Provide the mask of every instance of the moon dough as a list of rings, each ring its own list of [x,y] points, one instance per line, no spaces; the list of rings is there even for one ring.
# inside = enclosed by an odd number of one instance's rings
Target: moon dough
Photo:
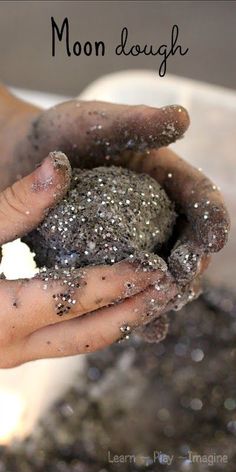
[[[56,265],[60,267],[77,268],[91,265],[112,264],[138,253],[158,253],[171,235],[176,216],[173,204],[159,184],[152,178],[145,174],[139,174],[121,167],[113,166],[109,167],[99,167],[89,170],[73,169],[70,189],[67,194],[57,206],[49,211],[43,222],[23,239],[36,254],[35,259],[38,266],[52,268]]]

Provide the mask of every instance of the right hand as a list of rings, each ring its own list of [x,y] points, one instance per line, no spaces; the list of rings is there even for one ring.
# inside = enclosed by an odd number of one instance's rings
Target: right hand
[[[154,316],[160,315],[165,310],[166,304],[177,294],[177,288],[164,263],[162,269],[146,272],[139,264],[126,260],[110,266],[96,266],[83,269],[81,282],[81,269],[73,273],[74,280],[80,285],[75,291],[74,298],[76,302],[69,313],[61,317],[57,316],[54,295],[66,290],[61,280],[50,279],[46,282],[36,277],[29,280],[0,280],[0,298],[1,302],[0,317],[1,328],[0,333],[0,368],[10,368],[35,359],[54,357],[61,357],[90,352],[104,347],[128,334],[127,326],[132,329],[141,323],[146,323]],[[58,202],[66,192],[70,183],[70,166],[65,156],[57,152],[51,153],[33,173],[20,180],[0,193],[0,245],[22,236],[37,226],[44,217],[47,210]],[[162,290],[156,290],[155,283],[160,286]]]

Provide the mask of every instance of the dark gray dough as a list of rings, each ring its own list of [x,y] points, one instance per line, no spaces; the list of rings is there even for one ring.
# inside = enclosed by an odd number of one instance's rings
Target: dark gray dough
[[[59,267],[81,267],[94,264],[112,264],[140,251],[157,252],[163,243],[167,241],[171,234],[175,220],[175,213],[173,204],[169,199],[164,191],[156,181],[146,174],[139,174],[120,167],[113,166],[109,167],[98,167],[91,170],[73,169],[71,187],[64,199],[53,209],[49,211],[43,222],[36,229],[26,236],[24,240],[36,254],[36,262],[38,266],[54,267],[56,263]]]

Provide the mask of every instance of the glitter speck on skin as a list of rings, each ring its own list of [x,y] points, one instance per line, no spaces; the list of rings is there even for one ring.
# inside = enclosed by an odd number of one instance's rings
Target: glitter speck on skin
[[[124,339],[129,340],[131,332],[131,328],[128,324],[124,324],[120,327],[121,337],[120,336],[119,341],[124,340]]]
[[[55,267],[51,269],[45,267],[41,268],[39,272],[36,277],[44,282],[46,281],[50,282],[60,280],[61,290],[56,293],[52,295],[55,305],[55,310],[57,315],[60,316],[66,315],[76,303],[75,291],[80,287],[82,287],[86,284],[85,277],[85,272],[76,270],[73,266],[69,269],[59,268],[56,264]],[[47,285],[45,283],[42,289],[46,289]]]
[[[122,325],[120,329],[122,333],[123,332],[130,332],[131,329],[129,325]]]

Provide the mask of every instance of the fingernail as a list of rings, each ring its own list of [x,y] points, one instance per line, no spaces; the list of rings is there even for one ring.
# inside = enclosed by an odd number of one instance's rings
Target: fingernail
[[[198,272],[199,268],[199,264],[201,259],[202,253],[195,248],[192,247],[188,244],[181,244],[178,248],[173,251],[168,260],[168,265],[171,273],[178,282],[180,284],[184,284],[188,282],[194,278]]]
[[[207,254],[203,256],[202,257],[199,262],[198,267],[198,271],[196,275],[199,275],[203,273],[208,267],[211,261],[211,255],[207,255]]]
[[[157,343],[165,339],[167,334],[168,334],[169,325],[169,321],[166,315],[162,315],[160,316],[158,312],[156,319],[154,316],[154,319],[149,323],[144,326],[140,327],[136,330],[137,334],[141,336],[146,342],[153,343]]]
[[[65,154],[60,151],[54,151],[50,153],[49,156],[55,169],[62,169],[71,172],[71,166],[69,160]]]
[[[207,249],[210,253],[219,252],[226,244],[228,240],[230,226],[230,222],[227,214],[225,215],[222,214],[221,217],[222,221],[221,222],[211,223],[211,227],[210,228],[206,233],[204,240],[205,245]]]
[[[50,156],[50,155],[44,159],[41,164],[35,171],[35,176],[37,180],[37,182],[42,183],[42,184],[48,182],[49,179],[52,178],[53,170],[52,160]]]
[[[68,159],[65,154],[59,151],[54,151],[49,154],[42,162],[40,166],[35,170],[35,181],[33,185],[33,191],[39,191],[48,189],[53,183],[53,179],[55,172],[63,172],[65,179],[65,186],[71,178],[71,167]]]

